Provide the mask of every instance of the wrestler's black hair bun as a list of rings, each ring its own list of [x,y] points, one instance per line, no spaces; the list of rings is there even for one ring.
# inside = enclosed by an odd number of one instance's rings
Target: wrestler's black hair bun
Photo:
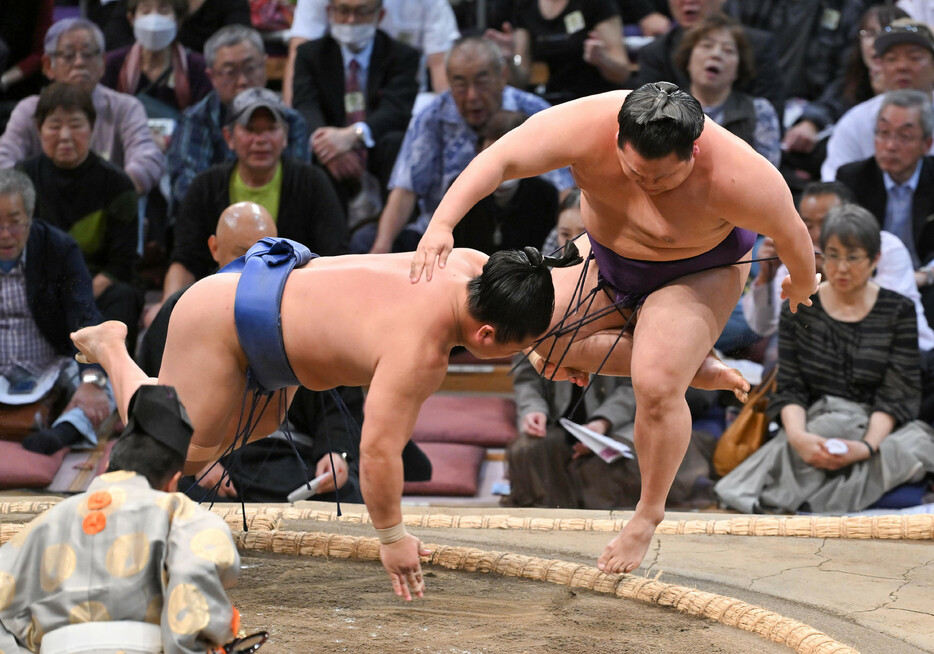
[[[527,246],[522,249],[532,267],[540,267],[543,263],[543,256],[537,248],[529,246]]]
[[[547,256],[543,257],[543,261],[544,265],[555,268],[559,268],[570,267],[582,263],[583,260],[576,245],[573,240],[568,240],[557,257],[551,256]]]

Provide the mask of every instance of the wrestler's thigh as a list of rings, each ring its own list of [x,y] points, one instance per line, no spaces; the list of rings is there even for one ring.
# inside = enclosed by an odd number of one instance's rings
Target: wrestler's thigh
[[[749,263],[717,268],[685,276],[650,294],[640,309],[633,337],[632,376],[635,387],[643,380],[651,380],[656,384],[671,383],[673,392],[684,391],[722,331],[741,296],[748,273]]]
[[[180,298],[171,315],[158,383],[174,386],[194,426],[192,445],[207,449],[218,448],[225,441],[232,415],[238,416],[245,387],[245,358],[240,348],[233,320],[233,299],[237,275],[215,275],[196,284]]]

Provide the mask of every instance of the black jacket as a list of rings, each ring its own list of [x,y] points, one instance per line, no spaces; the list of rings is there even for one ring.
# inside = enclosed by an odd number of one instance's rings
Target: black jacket
[[[41,221],[35,220],[31,226],[26,248],[25,276],[27,299],[34,320],[40,332],[53,346],[59,354],[66,356],[75,354],[76,350],[69,336],[71,332],[89,325],[99,324],[103,319],[95,304],[91,278],[78,245],[72,238],[62,231]]]
[[[888,195],[884,183],[883,174],[874,157],[841,166],[836,173],[837,180],[844,183],[855,194],[856,202],[871,212],[879,222],[880,228],[884,225]],[[913,232],[915,247],[922,264],[928,262],[934,255],[934,157],[926,156],[922,160],[922,165],[917,188],[913,196],[912,209]]]
[[[347,253],[348,237],[346,219],[334,189],[324,172],[319,168],[293,159],[282,158],[282,183],[278,214],[276,220],[278,236],[292,239],[305,245],[313,252],[323,256],[330,256]],[[184,199],[176,223],[171,261],[180,263],[199,280],[217,269],[206,242],[215,233],[217,221],[224,210],[231,204],[229,194],[230,179],[236,160],[214,166],[195,177]]]
[[[376,31],[366,82],[366,121],[375,142],[386,133],[406,130],[418,88],[419,52],[413,48],[394,40],[382,31]],[[344,96],[345,82],[344,65],[340,46],[330,35],[305,43],[297,49],[293,82],[293,106],[305,118],[309,134],[324,126],[345,127],[346,123]]]

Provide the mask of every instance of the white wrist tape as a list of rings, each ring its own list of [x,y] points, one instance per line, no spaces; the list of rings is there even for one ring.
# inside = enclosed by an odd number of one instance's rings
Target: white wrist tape
[[[390,544],[402,539],[407,535],[403,521],[393,526],[382,529],[377,528],[376,531],[381,544]]]

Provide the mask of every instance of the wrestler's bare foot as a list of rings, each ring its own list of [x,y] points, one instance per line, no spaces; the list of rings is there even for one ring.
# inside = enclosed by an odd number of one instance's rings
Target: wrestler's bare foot
[[[100,324],[83,328],[71,334],[71,339],[79,351],[75,358],[81,363],[100,363],[103,350],[110,348],[125,348],[127,328],[124,323],[117,321],[108,321]]]
[[[639,567],[647,552],[656,528],[665,514],[661,513],[655,517],[640,513],[638,509],[617,536],[606,546],[597,563],[597,567],[602,571],[610,574],[615,573],[628,573]]]
[[[730,390],[742,402],[747,402],[750,385],[739,370],[729,367],[712,353],[706,357],[689,385],[699,389],[712,390]]]

